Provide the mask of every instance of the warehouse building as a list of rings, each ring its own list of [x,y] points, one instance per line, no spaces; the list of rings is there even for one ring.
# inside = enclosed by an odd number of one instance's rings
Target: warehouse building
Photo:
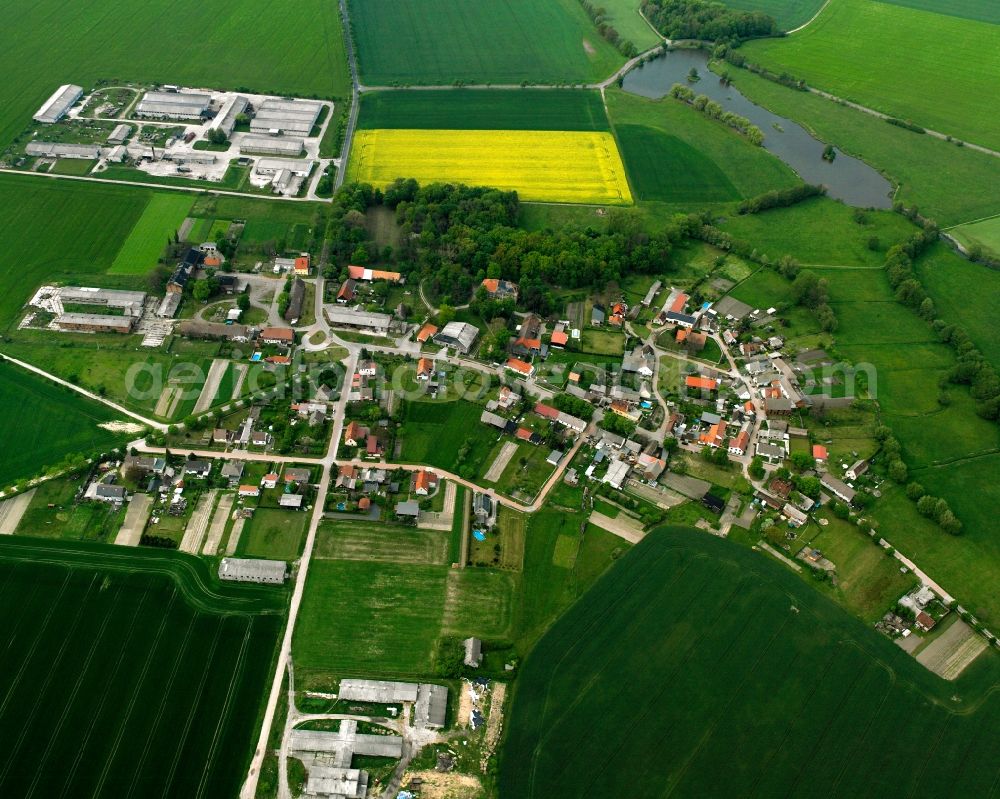
[[[182,152],[168,153],[163,158],[179,164],[212,164],[216,162],[217,156],[211,152],[191,150]]]
[[[282,171],[288,171],[297,176],[304,177],[309,175],[315,162],[309,159],[260,158],[256,164],[255,171],[258,175],[267,177],[276,175]]]
[[[131,132],[131,127],[128,125],[123,123],[117,125],[107,139],[107,143],[111,145],[121,145],[126,141]]]
[[[414,683],[359,679],[343,679],[340,684],[338,698],[344,700],[380,704],[391,704],[416,703],[418,696],[418,685]]]
[[[274,135],[281,133],[309,137],[324,106],[319,102],[304,100],[267,99],[261,103],[251,123],[251,132]]]
[[[304,146],[302,138],[295,138],[275,136],[245,136],[240,143],[240,154],[253,154],[295,157],[302,153]]]
[[[328,320],[332,326],[354,328],[373,332],[380,335],[388,334],[392,319],[389,315],[348,309],[334,305],[327,305],[325,308]]]
[[[416,725],[436,729],[441,729],[445,726],[448,697],[448,687],[435,684],[420,684],[414,715]]]
[[[59,87],[39,109],[33,117],[35,121],[47,124],[52,124],[59,121],[83,95],[82,87],[70,84]]]
[[[198,119],[208,110],[210,102],[210,95],[202,93],[186,92],[171,92],[149,91],[143,97],[135,109],[136,115],[145,117],[183,119]]]
[[[249,104],[248,99],[241,95],[236,95],[225,103],[214,121],[214,128],[221,130],[228,139],[231,136],[235,127],[238,117],[245,112]]]
[[[468,323],[455,321],[447,323],[442,330],[433,337],[436,344],[453,348],[464,354],[470,351],[479,333],[476,327]]]
[[[130,333],[137,321],[135,317],[127,316],[92,314],[82,313],[71,313],[58,316],[55,321],[58,327],[63,330],[86,332],[124,333]]]
[[[219,567],[219,576],[221,580],[274,584],[282,584],[286,578],[287,564],[283,561],[257,559],[223,558]]]
[[[77,304],[119,309],[127,316],[141,317],[146,297],[145,292],[106,289],[89,287],[61,287],[59,291],[59,298],[62,304]]]
[[[26,145],[25,151],[27,155],[40,157],[86,159],[98,159],[100,155],[100,146],[93,144],[79,144],[55,142],[31,142]]]

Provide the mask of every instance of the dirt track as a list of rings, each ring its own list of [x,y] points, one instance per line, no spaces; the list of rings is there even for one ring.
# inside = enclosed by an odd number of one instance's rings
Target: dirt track
[[[210,408],[218,391],[219,387],[228,367],[229,361],[222,359],[214,359],[210,368],[198,399],[192,413],[199,414]]]
[[[123,523],[115,539],[115,544],[125,546],[138,546],[153,503],[153,498],[148,494],[137,494],[132,497]]]
[[[504,470],[517,450],[517,445],[510,441],[506,441],[494,461],[485,475],[483,479],[487,482],[496,482],[501,476]]]

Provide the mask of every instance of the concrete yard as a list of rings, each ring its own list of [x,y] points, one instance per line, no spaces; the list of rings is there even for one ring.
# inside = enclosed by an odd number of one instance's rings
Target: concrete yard
[[[9,535],[14,533],[28,507],[35,492],[35,488],[0,503],[0,535]]]
[[[130,501],[124,521],[115,539],[115,544],[123,546],[138,546],[153,504],[153,497],[148,494],[135,494]]]
[[[457,487],[453,481],[447,481],[444,486],[443,510],[439,512],[429,512],[421,511],[418,517],[418,527],[428,529],[440,531],[450,531],[452,528]]]
[[[211,490],[202,495],[188,522],[183,538],[179,547],[180,551],[195,554],[201,549],[202,541],[205,535],[218,492],[217,490]]]
[[[206,541],[202,550],[202,554],[211,556],[217,554],[220,543],[235,500],[235,494],[227,493],[221,497],[215,511]]]

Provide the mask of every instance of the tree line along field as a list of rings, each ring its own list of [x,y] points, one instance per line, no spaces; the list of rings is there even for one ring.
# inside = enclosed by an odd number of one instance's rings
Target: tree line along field
[[[1000,207],[994,188],[1000,180],[1000,160],[989,155],[897,127],[869,115],[809,93],[796,91],[742,70],[727,69],[734,85],[751,100],[803,125],[821,139],[869,163],[897,184],[896,199],[908,206],[918,206],[922,214],[934,219],[944,227],[998,214]]]
[[[419,84],[448,86],[456,82],[492,84],[595,82],[612,74],[625,59],[600,36],[577,0],[512,0],[506,3],[470,3],[459,0],[356,0],[348,3],[362,83],[371,86]]]
[[[515,687],[499,769],[500,795],[533,798],[591,794],[611,797],[786,796],[986,796],[1000,778],[996,752],[1000,722],[997,658],[984,654],[957,682],[947,684],[766,556],[685,528],[660,528],[633,549],[548,631],[524,662]]]
[[[610,127],[599,92],[575,89],[489,89],[442,89],[438,90],[402,90],[365,92],[361,96],[358,129],[426,129],[608,131]]]
[[[725,0],[724,5],[738,10],[755,12],[759,11],[772,16],[782,30],[788,31],[805,24],[821,9],[825,0]]]
[[[995,46],[997,31],[990,23],[933,13],[869,0],[832,0],[823,12],[807,28],[787,38],[750,41],[741,48],[747,58],[779,73],[787,72],[833,94],[923,126],[996,149],[1000,147],[1000,132],[995,123],[995,112],[986,98],[993,96],[1000,73],[1000,50]]]
[[[604,17],[618,32],[622,38],[632,42],[640,52],[647,50],[657,45],[662,41],[662,37],[646,22],[640,12],[641,0],[604,0],[599,6],[604,9]]]
[[[37,375],[7,362],[0,362],[0,412],[7,421],[3,430],[4,455],[0,463],[0,486],[6,486],[13,480],[38,474],[43,467],[56,465],[68,453],[90,454],[110,449],[124,442],[126,437],[101,428],[99,424],[123,418],[119,414],[98,403],[82,397]]]
[[[269,0],[221,0],[217,2],[150,0],[137,7],[126,0],[88,1],[67,6],[58,0],[42,0],[21,8],[5,22],[6,46],[0,56],[0,70],[6,76],[0,106],[0,145],[4,146],[30,123],[32,114],[59,85],[73,82],[85,87],[99,81],[148,81],[217,88],[244,89],[267,93],[330,97],[349,97],[350,82],[337,6],[320,0],[303,0],[275,15]],[[34,56],[43,48],[48,54],[42,63]],[[164,21],[169,20],[169,35],[164,35]]]
[[[0,545],[0,612],[5,646],[0,656],[0,791],[6,796],[235,796],[244,776],[281,627],[286,590],[222,586],[209,576],[207,564],[177,553],[115,550],[112,546],[6,538]]]
[[[347,179],[384,187],[399,178],[410,177],[421,183],[446,182],[491,186],[503,190],[516,190],[525,201],[564,202],[621,205],[632,204],[632,195],[614,137],[608,132],[545,131],[413,130],[384,129],[358,131],[353,145]]]

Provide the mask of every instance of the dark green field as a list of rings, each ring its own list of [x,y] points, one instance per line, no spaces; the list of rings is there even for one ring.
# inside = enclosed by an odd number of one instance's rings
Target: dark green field
[[[7,421],[3,428],[3,454],[0,458],[0,487],[18,479],[35,476],[43,467],[56,465],[68,453],[77,453],[89,456],[106,451],[124,442],[128,436],[112,433],[97,426],[101,423],[123,418],[112,410],[8,362],[0,362],[0,410]]]
[[[645,126],[628,124],[617,126],[616,132],[633,189],[641,200],[659,200],[669,202],[692,202],[726,201],[738,199],[740,195],[719,166],[689,144],[661,130]]]
[[[497,430],[479,422],[483,407],[463,400],[445,403],[406,402],[403,413],[404,425],[400,433],[403,442],[401,460],[405,462],[425,463],[463,475],[477,476],[488,466],[485,462],[500,434]]]
[[[780,28],[784,30],[791,30],[809,21],[823,5],[823,0],[725,0],[725,5],[737,9],[747,11],[759,11],[774,17]]]
[[[362,82],[370,86],[407,85],[451,85],[457,81],[485,84],[551,83],[596,81],[609,76],[626,60],[601,37],[577,0],[510,0],[504,3],[471,3],[460,0],[352,0],[349,8]]]
[[[954,684],[937,679],[886,639],[862,625],[774,561],[691,529],[663,528],[640,543],[544,636],[525,662],[517,682],[500,765],[500,795],[527,799],[589,795],[606,797],[933,796],[992,796],[1000,779],[1000,702],[997,655],[986,653]]]
[[[286,592],[281,589],[218,585],[202,561],[172,553],[10,538],[0,544],[0,611],[3,646],[0,661],[0,795],[50,797],[234,797],[244,777],[282,621]]]
[[[362,95],[358,127],[364,129],[440,129],[604,131],[610,128],[599,93],[595,91],[553,89],[549,90],[496,90],[460,89],[455,90],[397,91],[368,92]]]

